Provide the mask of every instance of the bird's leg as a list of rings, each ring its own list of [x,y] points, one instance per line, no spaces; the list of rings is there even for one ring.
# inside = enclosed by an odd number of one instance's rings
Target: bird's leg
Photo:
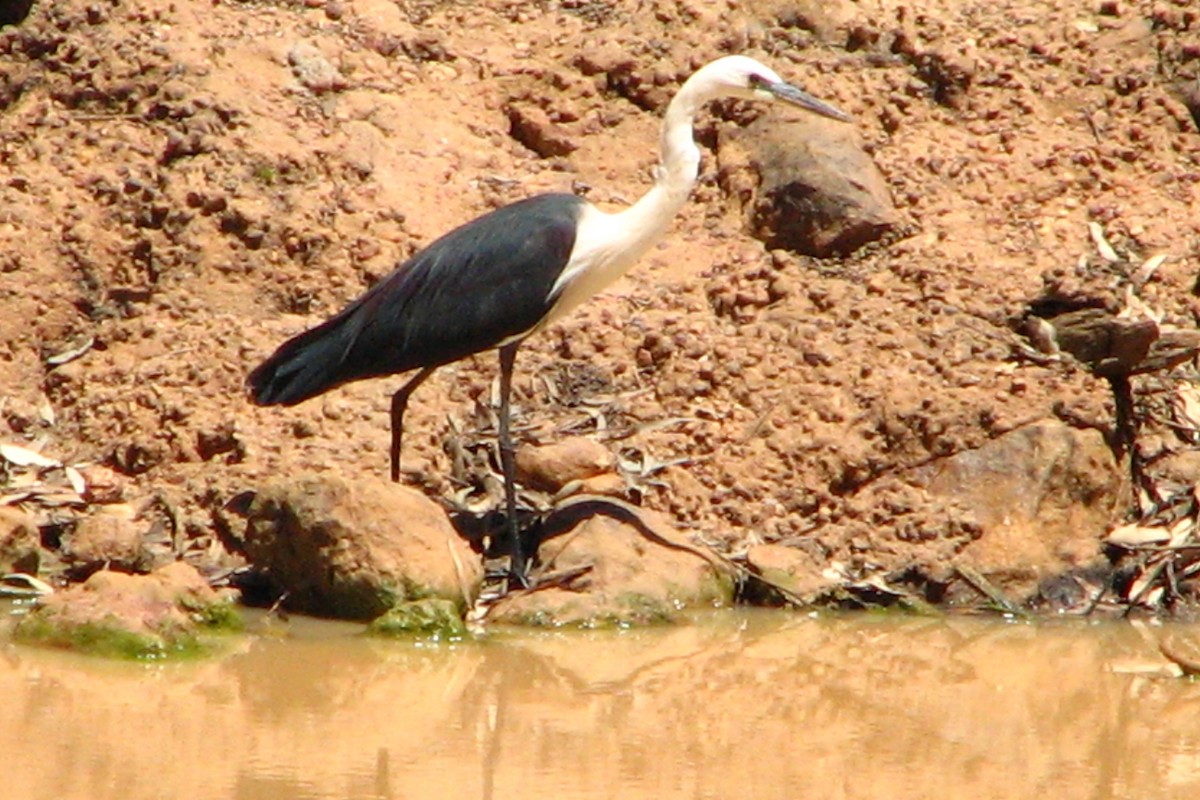
[[[418,373],[393,395],[391,406],[391,447],[390,451],[391,475],[392,482],[400,482],[400,464],[401,442],[403,430],[403,418],[410,395],[433,373],[436,367],[424,367]]]
[[[519,527],[516,512],[514,449],[510,429],[510,398],[512,378],[516,354],[519,342],[500,347],[500,388],[499,443],[502,469],[504,474],[506,510],[510,539],[510,571],[514,580],[523,587],[528,586]]]

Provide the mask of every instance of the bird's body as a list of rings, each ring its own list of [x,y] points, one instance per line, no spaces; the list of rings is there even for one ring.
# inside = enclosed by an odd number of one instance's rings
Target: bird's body
[[[529,334],[546,318],[555,304],[554,286],[576,243],[576,222],[586,202],[572,195],[550,193],[505,206],[443,236],[381,280],[332,318],[288,341],[249,377],[255,400],[262,404],[294,405],[347,382],[447,364]],[[516,223],[529,227],[527,235],[514,246],[509,232]]]
[[[666,110],[661,141],[661,160],[654,186],[632,206],[611,214],[571,194],[544,194],[492,211],[450,232],[413,256],[331,319],[287,341],[248,377],[252,400],[261,405],[293,405],[348,382],[421,369],[392,399],[392,478],[398,481],[401,423],[409,395],[437,367],[489,349],[501,349],[500,437],[510,531],[514,539],[514,572],[522,575],[516,527],[511,445],[508,429],[508,397],[516,348],[525,337],[557,319],[620,277],[662,236],[696,184],[701,157],[691,132],[695,115],[708,101],[725,96],[762,100],[778,97],[831,118],[846,119],[845,115],[782,81],[773,71],[747,57],[729,56],[708,64],[685,82]]]

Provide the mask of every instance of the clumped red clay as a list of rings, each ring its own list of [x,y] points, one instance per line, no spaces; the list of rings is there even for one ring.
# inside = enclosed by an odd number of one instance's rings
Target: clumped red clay
[[[1048,296],[1124,307],[1130,293],[1169,323],[1193,328],[1197,311],[1200,21],[1191,2],[841,2],[425,2],[39,3],[25,23],[0,30],[0,377],[4,437],[66,461],[104,464],[116,498],[166,509],[184,552],[219,562],[214,519],[231,499],[269,477],[309,468],[386,473],[388,380],[351,385],[295,409],[254,409],[243,396],[245,373],[283,339],[329,315],[425,242],[494,206],[544,190],[582,190],[598,204],[628,204],[649,186],[662,107],[692,69],[726,52],[746,52],[854,116],[865,146],[883,172],[903,220],[896,236],[846,257],[818,260],[767,249],[747,233],[747,212],[723,191],[734,180],[713,149],[740,109],[724,105],[703,116],[697,134],[706,151],[700,185],[669,236],[621,283],[523,347],[515,392],[532,441],[553,441],[566,427],[589,432],[597,407],[622,438],[603,439],[627,459],[670,466],[642,485],[641,501],[735,554],[758,542],[801,544],[820,562],[859,576],[915,569],[936,577],[982,542],[978,510],[927,489],[938,464],[1045,418],[1103,431],[1114,419],[1109,384],[1067,364],[1020,361],[1012,321]],[[495,361],[489,354],[442,369],[411,400],[403,465],[432,496],[454,493],[447,442],[489,396]],[[1036,578],[1096,562],[1104,529],[1133,509],[1133,491],[1111,478],[1119,469],[1092,458],[1079,480],[1103,493],[1073,542],[1029,561],[1044,545],[1011,535],[989,566]],[[1196,479],[1195,437],[1168,417],[1149,415],[1138,445],[1178,482]],[[1134,381],[1139,404],[1169,412],[1186,370]],[[1098,223],[1117,260],[1099,254],[1087,224]],[[1167,256],[1144,283],[1132,279],[1149,257]]]

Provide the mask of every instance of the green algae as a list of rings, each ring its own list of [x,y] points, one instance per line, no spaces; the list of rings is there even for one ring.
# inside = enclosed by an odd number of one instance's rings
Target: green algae
[[[98,621],[69,622],[35,610],[18,622],[13,631],[13,638],[16,642],[60,649],[107,658],[131,660],[190,659],[209,655],[220,650],[220,635],[243,631],[244,623],[240,613],[231,600],[189,607],[193,626],[167,625],[160,630],[144,633],[130,630],[118,616],[112,614]]]
[[[442,598],[427,597],[422,599],[399,603],[368,625],[368,634],[381,637],[420,638],[443,640],[460,640],[467,637],[468,633],[457,604],[453,601]]]

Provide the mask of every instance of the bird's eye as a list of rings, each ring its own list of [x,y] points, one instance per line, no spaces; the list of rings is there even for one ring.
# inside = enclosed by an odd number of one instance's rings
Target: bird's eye
[[[749,73],[749,87],[757,89],[766,86],[768,82],[764,77],[757,73]]]

